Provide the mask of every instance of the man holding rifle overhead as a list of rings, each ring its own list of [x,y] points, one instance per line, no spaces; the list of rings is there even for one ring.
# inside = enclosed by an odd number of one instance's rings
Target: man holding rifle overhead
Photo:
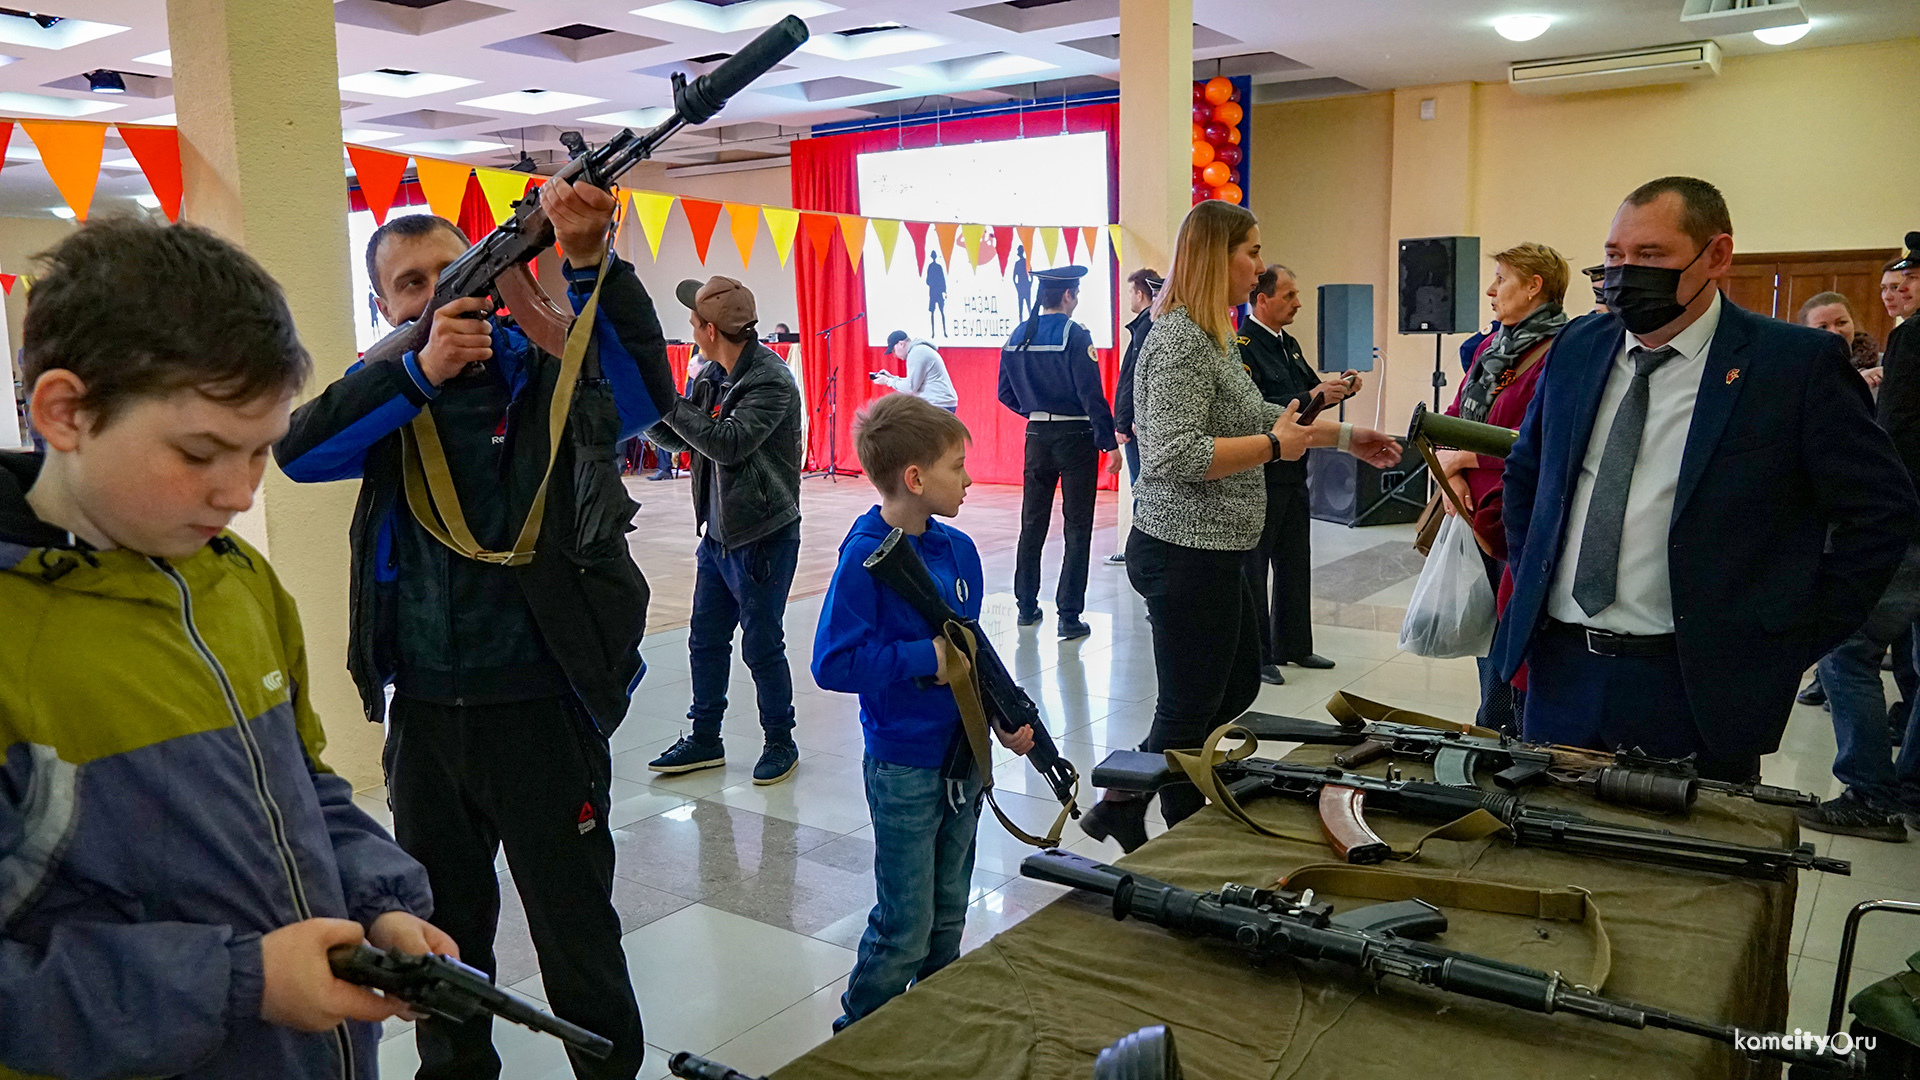
[[[622,928],[611,901],[614,853],[607,815],[611,767],[608,740],[645,668],[638,654],[649,593],[624,537],[634,508],[615,472],[613,446],[656,422],[676,398],[654,305],[631,266],[606,249],[614,198],[599,187],[555,177],[538,195],[567,259],[568,298],[578,314],[598,292],[577,374],[515,326],[490,319],[487,298],[457,298],[434,311],[426,346],[399,358],[359,364],[296,412],[275,456],[290,478],[310,482],[359,477],[362,483],[353,523],[349,668],[376,723],[393,691],[384,764],[397,839],[428,871],[439,923],[458,943],[463,961],[492,975],[499,902],[493,858],[503,844],[525,909],[553,1013],[613,1041],[607,1060],[572,1059],[577,1077],[631,1080],[644,1055],[641,1021],[619,940]],[[374,233],[365,253],[380,312],[395,327],[422,317],[441,272],[469,247],[458,227],[436,216],[394,218]],[[464,1023],[422,1019],[417,1030],[422,1080],[491,1080],[501,1072],[486,1015]],[[572,399],[558,439],[550,431],[550,406],[561,391]]]

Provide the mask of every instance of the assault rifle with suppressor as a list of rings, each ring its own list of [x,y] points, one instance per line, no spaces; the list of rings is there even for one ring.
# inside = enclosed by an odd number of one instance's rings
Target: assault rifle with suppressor
[[[556,305],[532,278],[526,263],[554,244],[555,233],[536,194],[515,202],[513,215],[445,267],[421,316],[387,334],[364,353],[364,361],[397,360],[426,346],[435,312],[444,305],[460,298],[492,296],[504,302],[531,341],[550,354],[561,355],[573,316]],[[675,113],[642,136],[625,129],[599,147],[576,155],[551,178],[607,187],[685,126],[703,124],[720,111],[731,97],[769,71],[808,39],[807,26],[797,18],[789,15],[752,40],[713,71],[689,83],[677,72],[673,77]]]
[[[1844,1055],[1792,1049],[1745,1049],[1749,1046],[1794,1046],[1792,1038],[1755,1036],[1736,1027],[1696,1019],[1638,1004],[1615,1000],[1567,983],[1559,975],[1443,948],[1413,938],[1433,936],[1446,928],[1445,915],[1418,899],[1387,906],[1420,905],[1429,913],[1425,918],[1389,930],[1369,929],[1368,907],[1337,915],[1311,895],[1225,884],[1218,893],[1200,894],[1070,853],[1054,850],[1029,855],[1022,863],[1021,875],[1111,897],[1115,919],[1134,917],[1169,929],[1232,942],[1259,963],[1285,957],[1300,961],[1324,961],[1376,977],[1390,976],[1466,996],[1539,1013],[1568,1012],[1622,1027],[1670,1029],[1733,1045],[1745,1053],[1787,1062],[1821,1072],[1861,1076],[1865,1063],[1857,1052]]]
[[[415,1010],[457,1023],[488,1013],[560,1039],[568,1046],[596,1059],[605,1059],[613,1050],[610,1040],[543,1011],[521,997],[496,986],[488,975],[449,957],[388,952],[365,944],[333,946],[327,953],[332,973],[343,981],[374,988],[411,1006]]]
[[[1244,758],[1217,763],[1214,776],[1236,802],[1269,794],[1317,804],[1323,835],[1344,861],[1357,864],[1380,863],[1394,852],[1366,823],[1363,812],[1370,806],[1426,821],[1451,822],[1482,809],[1496,818],[1515,845],[1724,873],[1744,877],[1784,880],[1792,871],[1809,869],[1842,875],[1851,874],[1848,861],[1818,856],[1810,843],[1788,850],[1723,842],[1661,830],[1606,824],[1574,812],[1528,806],[1512,794],[1412,780],[1381,779],[1331,768]],[[1172,784],[1192,782],[1161,754],[1115,750],[1093,770],[1094,785],[1124,791],[1151,792]]]
[[[1479,728],[1473,731],[1353,718],[1336,726],[1305,719],[1250,712],[1234,722],[1261,739],[1353,747],[1334,756],[1335,764],[1354,769],[1386,755],[1417,759],[1432,764],[1435,782],[1448,786],[1477,788],[1476,773],[1483,766],[1494,768],[1493,782],[1503,790],[1516,790],[1534,783],[1549,781],[1581,790],[1604,802],[1659,813],[1685,814],[1702,789],[1766,804],[1797,808],[1818,805],[1818,797],[1798,790],[1757,783],[1739,784],[1700,778],[1689,760],[1656,758],[1630,752],[1612,753],[1553,745],[1531,744]]]

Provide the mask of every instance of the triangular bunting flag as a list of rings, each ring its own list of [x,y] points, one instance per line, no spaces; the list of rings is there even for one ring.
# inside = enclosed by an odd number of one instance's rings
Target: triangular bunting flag
[[[664,227],[676,197],[671,195],[647,191],[632,191],[631,196],[634,216],[640,225],[649,245],[653,259],[658,260]]]
[[[952,264],[952,255],[955,239],[960,226],[956,223],[941,222],[933,224],[942,257],[942,261],[945,266],[950,268]]]
[[[355,170],[358,185],[377,224],[384,224],[386,216],[398,194],[407,165],[407,157],[356,145],[348,145],[346,149]]]
[[[1110,241],[1113,257],[1116,262],[1124,263],[1122,251],[1122,226],[1116,223],[1107,226],[1110,237]]]
[[[742,259],[743,268],[750,265],[751,254],[757,239],[761,209],[756,205],[726,203],[725,207],[729,217],[731,233]]]
[[[856,215],[839,215],[839,223],[843,241],[853,270],[858,272],[864,249],[867,224],[867,219]]]
[[[1057,227],[1043,227],[1040,231],[1041,239],[1047,250],[1047,267],[1053,267],[1059,265],[1058,256],[1061,238],[1061,229]]]
[[[0,274],[0,292],[9,295],[17,279],[17,275],[11,274]]]
[[[1097,239],[1099,231],[1098,226],[1083,226],[1080,231],[1084,249],[1087,253],[1090,262],[1097,248]]]
[[[1067,227],[1063,230],[1066,244],[1068,265],[1078,263],[1078,244],[1080,237],[1080,230],[1073,227]]]
[[[680,201],[691,228],[697,257],[704,266],[706,260],[711,238],[717,224],[718,216],[724,206],[719,202],[681,197]]]
[[[975,267],[979,266],[981,241],[985,233],[985,226],[980,224],[966,224],[961,227],[961,234],[969,264]]]
[[[43,163],[60,193],[79,221],[85,221],[98,179],[104,147],[106,124],[66,121],[23,121],[19,122],[40,151]]]
[[[774,244],[780,265],[784,268],[787,263],[798,228],[799,213],[793,209],[767,206],[761,208],[766,220],[770,236]]]
[[[799,215],[817,262],[824,263],[831,245],[832,238],[839,224],[837,215],[826,213],[808,213]]]
[[[1029,270],[1033,268],[1034,261],[1038,253],[1034,245],[1035,227],[1029,226],[1017,226],[1014,231],[1019,239],[1020,246],[1024,248]]]
[[[930,225],[925,222],[910,222],[904,222],[904,227],[908,232],[915,245],[916,271],[924,271],[926,260],[926,238]]]
[[[890,270],[891,257],[896,246],[901,222],[891,219],[871,219],[871,224],[883,256],[883,268]]]
[[[170,221],[179,221],[183,184],[177,127],[139,127],[117,126],[118,133],[142,169],[151,189]]]
[[[466,190],[467,178],[473,168],[465,163],[417,157],[415,161],[417,179],[433,213],[446,220],[457,222]]]
[[[1013,242],[1013,228],[1009,226],[993,226],[992,231],[998,260],[1001,272],[1003,276],[1007,273],[1009,261],[1012,254]]]
[[[476,169],[475,173],[486,203],[497,225],[509,220],[513,213],[512,205],[527,192],[528,174],[508,170]]]
[[[4,152],[10,141],[14,128],[13,121],[0,121],[0,163],[4,162]]]

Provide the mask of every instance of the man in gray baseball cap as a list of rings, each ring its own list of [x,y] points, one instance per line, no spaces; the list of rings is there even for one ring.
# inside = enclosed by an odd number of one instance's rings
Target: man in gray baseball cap
[[[688,279],[677,286],[676,297],[689,309],[693,337],[707,365],[682,399],[649,432],[649,438],[670,452],[690,451],[694,512],[700,539],[689,636],[692,681],[691,732],[649,763],[654,772],[676,774],[725,765],[720,723],[726,710],[732,641],[736,625],[741,631],[742,656],[753,675],[765,746],[752,773],[756,785],[786,780],[796,766],[792,678],[786,655],[783,620],[800,544],[798,493],[801,464],[801,403],[797,387],[781,359],[756,339],[757,312],[752,292],[739,281],[717,275],[704,283]]]

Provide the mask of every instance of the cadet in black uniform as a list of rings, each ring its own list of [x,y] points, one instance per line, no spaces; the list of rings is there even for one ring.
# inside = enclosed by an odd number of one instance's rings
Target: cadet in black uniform
[[[1003,350],[998,382],[999,401],[1028,419],[1025,451],[1023,507],[1014,587],[1020,626],[1034,625],[1042,618],[1037,599],[1040,580],[1039,562],[1049,526],[1056,483],[1060,486],[1065,527],[1065,552],[1056,595],[1059,637],[1066,640],[1087,636],[1091,630],[1080,618],[1084,603],[1100,451],[1113,452],[1117,449],[1110,406],[1104,394],[1090,331],[1071,319],[1086,267],[1070,266],[1035,272],[1038,314],[1019,325]]]

